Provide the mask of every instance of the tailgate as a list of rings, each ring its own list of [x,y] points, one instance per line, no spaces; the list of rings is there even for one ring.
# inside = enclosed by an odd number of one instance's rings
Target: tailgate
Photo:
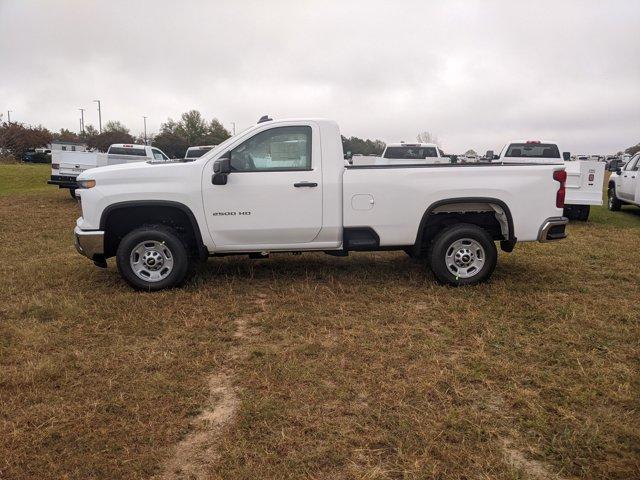
[[[602,195],[604,180],[604,163],[596,161],[572,161],[564,163],[567,172],[566,193],[565,203],[569,205],[603,205]]]
[[[97,153],[93,152],[62,152],[62,154],[59,158],[59,171],[60,175],[76,176],[83,171],[97,166]]]

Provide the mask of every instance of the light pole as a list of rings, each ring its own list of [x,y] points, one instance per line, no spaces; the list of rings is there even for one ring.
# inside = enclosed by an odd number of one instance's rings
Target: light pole
[[[7,110],[7,123],[11,123],[10,114],[12,112],[11,110]]]
[[[98,106],[99,120],[99,133],[102,133],[101,124],[101,105],[100,100],[94,100],[94,102],[96,102]]]
[[[143,116],[144,126],[144,142],[146,146],[147,144],[147,135],[146,122],[147,116]]]
[[[231,122],[233,127],[233,134],[235,137],[236,131],[236,124],[235,122]]]
[[[84,125],[84,113],[85,109],[81,108],[79,108],[79,110],[81,113],[80,127],[81,133],[85,134],[83,133],[85,132]]]

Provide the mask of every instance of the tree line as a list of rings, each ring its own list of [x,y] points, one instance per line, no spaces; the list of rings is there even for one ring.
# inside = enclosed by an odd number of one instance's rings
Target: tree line
[[[118,121],[107,121],[104,126],[101,133],[92,125],[86,125],[84,131],[77,133],[64,128],[55,133],[40,125],[35,126],[12,122],[6,122],[0,123],[0,153],[11,155],[20,159],[24,153],[31,149],[45,147],[54,141],[85,143],[89,149],[106,152],[111,144],[119,143],[142,144],[146,142],[143,134],[134,136],[126,126]],[[215,118],[207,122],[198,110],[192,110],[182,114],[178,120],[169,119],[161,125],[159,134],[150,134],[146,140],[148,144],[158,147],[171,157],[182,158],[189,146],[198,145],[216,145],[230,137],[230,132]]]
[[[53,141],[85,143],[89,149],[106,152],[111,144],[120,143],[146,143],[142,134],[134,136],[126,126],[118,121],[107,121],[104,126],[101,133],[91,124],[86,125],[84,131],[77,133],[64,128],[55,133],[40,125],[34,126],[13,122],[0,122],[0,153],[12,155],[19,159],[28,150],[47,146]],[[148,135],[147,143],[157,147],[173,158],[183,158],[188,146],[201,145],[217,145],[230,137],[230,133],[217,118],[207,121],[197,109],[184,112],[177,120],[170,118],[160,126],[159,133]],[[385,143],[380,140],[363,139],[355,136],[349,137],[342,136],[343,147],[345,152],[362,155],[380,155],[385,147]]]
[[[146,143],[142,134],[134,136],[126,126],[118,121],[107,121],[101,133],[92,125],[87,125],[83,132],[77,133],[64,128],[55,133],[40,125],[34,126],[13,122],[0,122],[0,153],[12,155],[19,159],[29,149],[45,147],[54,140],[83,143],[90,149],[106,152],[110,145],[116,143]],[[183,158],[188,146],[201,145],[217,145],[230,137],[230,133],[217,118],[207,121],[197,109],[184,112],[177,121],[171,118],[161,124],[159,132],[148,136],[147,143],[159,148],[172,158]],[[365,139],[353,136],[349,137],[342,136],[343,151],[355,155],[381,155],[385,147],[385,143],[377,139]],[[417,137],[418,141],[439,144],[437,137],[429,132],[421,132]],[[640,143],[623,150],[632,155],[640,151]],[[466,154],[475,153],[472,149]]]

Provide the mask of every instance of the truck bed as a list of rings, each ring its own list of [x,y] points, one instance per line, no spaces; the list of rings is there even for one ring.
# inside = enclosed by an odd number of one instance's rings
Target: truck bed
[[[504,214],[512,219],[515,236],[518,240],[533,241],[537,239],[540,226],[547,218],[562,215],[562,209],[556,207],[556,193],[560,184],[553,179],[553,172],[564,168],[562,164],[493,164],[420,165],[390,165],[346,166],[343,176],[343,219],[345,228],[374,226],[379,237],[381,246],[410,245],[415,242],[418,227],[426,210],[430,208],[439,208],[438,203],[444,200],[474,201],[478,211],[486,211],[487,199],[493,199],[507,210]]]

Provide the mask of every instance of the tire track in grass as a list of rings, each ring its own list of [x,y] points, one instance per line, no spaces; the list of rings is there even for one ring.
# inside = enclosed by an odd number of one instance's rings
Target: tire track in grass
[[[258,329],[249,327],[250,323],[267,310],[266,294],[258,293],[252,303],[259,309],[258,313],[241,316],[234,320],[235,331],[233,335],[238,342],[228,353],[229,364],[210,376],[207,381],[209,389],[209,399],[202,412],[191,421],[191,431],[177,445],[173,456],[164,464],[162,473],[157,478],[163,480],[203,480],[209,478],[208,472],[219,456],[215,448],[215,442],[225,426],[229,425],[234,419],[240,404],[234,381],[235,372],[232,364],[242,359],[246,355],[244,344],[251,336],[260,333]]]

